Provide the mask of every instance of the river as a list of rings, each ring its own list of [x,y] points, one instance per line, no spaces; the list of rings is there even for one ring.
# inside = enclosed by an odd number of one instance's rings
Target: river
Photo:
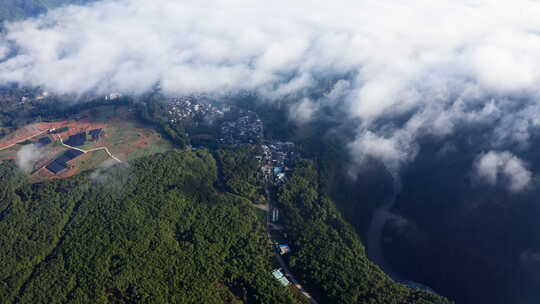
[[[400,274],[394,270],[385,258],[382,246],[382,239],[385,225],[388,220],[397,218],[399,217],[390,211],[396,202],[396,198],[401,188],[399,182],[395,181],[399,179],[394,178],[394,189],[381,206],[374,210],[367,234],[367,253],[369,258],[375,263],[388,275],[394,280],[410,287],[423,289],[432,292],[436,292],[431,288],[424,284],[412,281],[405,278]]]

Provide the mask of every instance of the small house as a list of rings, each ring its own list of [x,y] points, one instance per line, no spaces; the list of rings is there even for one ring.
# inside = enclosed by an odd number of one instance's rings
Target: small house
[[[280,269],[277,269],[273,271],[272,274],[283,286],[287,286],[291,283],[289,281],[281,271]]]
[[[279,243],[278,248],[280,255],[283,255],[289,253],[291,251],[289,245],[287,244],[280,244]]]

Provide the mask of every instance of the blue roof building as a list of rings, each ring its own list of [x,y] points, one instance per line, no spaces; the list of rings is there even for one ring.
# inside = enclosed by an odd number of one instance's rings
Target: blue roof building
[[[287,244],[279,244],[278,247],[280,255],[283,255],[290,252],[291,251],[289,245]]]

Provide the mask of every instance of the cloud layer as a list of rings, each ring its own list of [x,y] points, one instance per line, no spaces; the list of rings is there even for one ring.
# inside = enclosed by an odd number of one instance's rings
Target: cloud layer
[[[35,144],[29,144],[24,146],[17,152],[16,159],[16,163],[19,168],[23,171],[27,173],[31,172],[37,162],[49,153],[43,148]]]
[[[491,151],[480,156],[475,164],[476,174],[480,179],[492,185],[496,185],[501,178],[510,191],[520,191],[526,188],[532,181],[532,173],[527,168],[524,162],[519,158],[507,151],[501,152]]]
[[[460,127],[497,122],[492,131],[494,149],[511,142],[526,149],[531,130],[538,127],[540,75],[540,5],[538,1],[461,0],[455,1],[403,0],[271,1],[224,0],[182,1],[154,0],[106,0],[90,6],[57,9],[42,17],[8,25],[6,34],[0,40],[0,83],[16,82],[43,87],[59,93],[111,92],[142,93],[158,83],[164,91],[173,94],[205,93],[216,94],[248,90],[272,100],[293,96],[299,101],[291,107],[291,116],[302,123],[315,117],[321,102],[327,105],[338,104],[351,120],[358,121],[356,140],[349,145],[358,163],[373,156],[382,159],[392,171],[413,159],[418,150],[418,139],[425,136],[443,138],[457,131]],[[308,92],[320,87],[329,78],[333,83],[321,100],[311,100]],[[15,50],[19,55],[8,59],[6,55]]]

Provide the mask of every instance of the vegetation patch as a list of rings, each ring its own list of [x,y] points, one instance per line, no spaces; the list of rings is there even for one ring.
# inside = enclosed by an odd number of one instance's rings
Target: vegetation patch
[[[0,302],[5,303],[206,303],[297,303],[290,290],[281,286],[271,275],[270,250],[265,230],[252,207],[228,193],[218,193],[214,187],[217,176],[216,162],[208,152],[167,152],[131,162],[129,169],[122,166],[116,166],[101,172],[101,178],[88,174],[31,185],[19,179],[15,166],[11,162],[0,166],[0,226],[2,230],[0,254],[4,266],[0,270]]]

